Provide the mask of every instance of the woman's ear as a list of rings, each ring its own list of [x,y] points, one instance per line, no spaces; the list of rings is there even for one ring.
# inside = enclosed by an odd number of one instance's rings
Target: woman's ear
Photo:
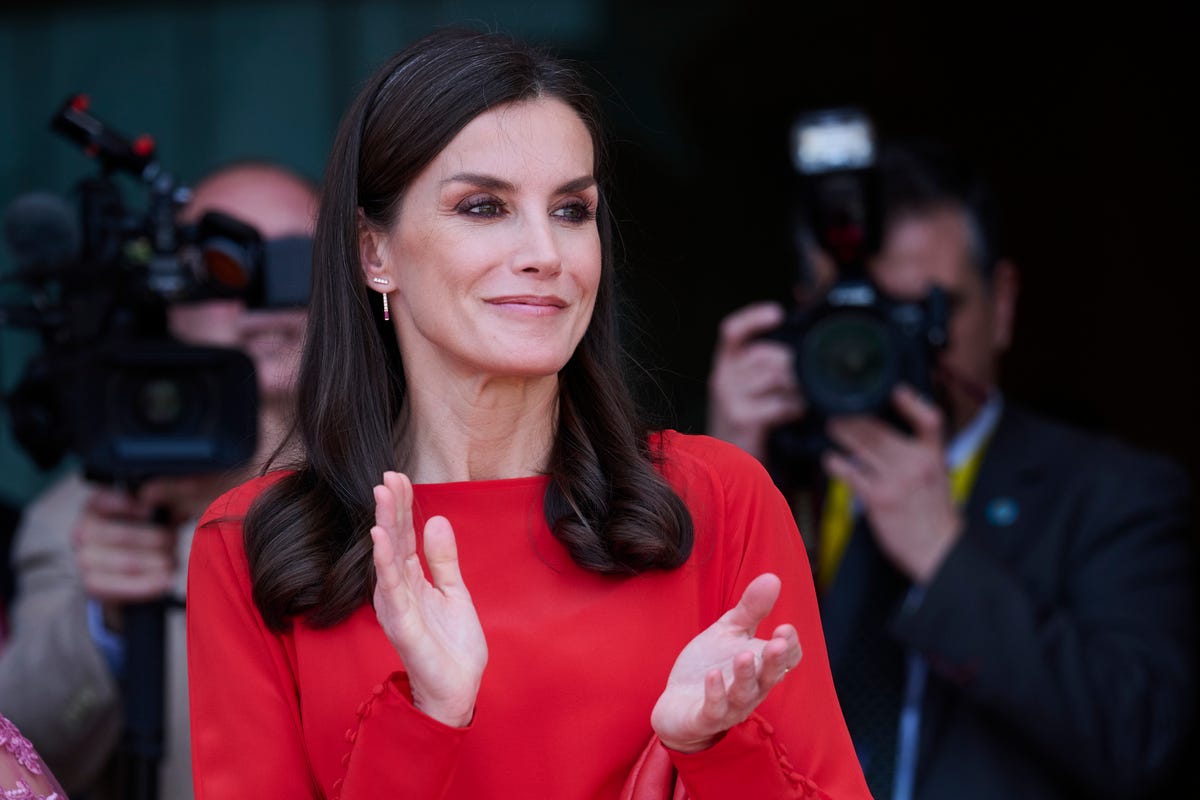
[[[374,288],[378,288],[381,281],[372,279],[383,278],[390,282],[386,254],[386,237],[367,222],[360,208],[359,213],[359,257],[365,280],[368,284],[375,284]]]

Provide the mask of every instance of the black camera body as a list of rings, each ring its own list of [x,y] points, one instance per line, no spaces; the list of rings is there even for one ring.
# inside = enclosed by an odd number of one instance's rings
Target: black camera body
[[[813,305],[791,310],[785,323],[763,337],[787,344],[794,354],[796,375],[808,407],[802,422],[773,431],[771,446],[773,461],[812,462],[830,445],[823,431],[827,418],[840,415],[871,414],[908,429],[891,405],[892,389],[904,382],[928,397],[934,396],[933,373],[938,352],[947,344],[948,309],[946,294],[936,287],[919,300],[905,300],[888,295],[868,275],[868,260],[878,252],[882,240],[883,214],[877,148],[871,122],[863,112],[853,107],[822,110],[799,115],[792,131],[793,164],[799,174],[803,208],[812,239],[832,258],[837,273],[834,282]]]
[[[14,437],[43,470],[56,465],[69,451],[78,457],[89,479],[132,486],[152,476],[197,474],[231,468],[247,462],[256,449],[258,394],[253,362],[242,352],[230,349],[191,346],[164,336],[148,335],[138,338],[108,337],[91,346],[76,348],[51,347],[31,361],[9,400]]]
[[[904,382],[928,396],[933,394],[932,376],[936,352],[945,345],[947,310],[944,292],[936,288],[920,301],[904,302],[883,293],[868,280],[852,280],[837,282],[816,307],[795,312],[786,323],[767,335],[788,345],[795,354],[795,369],[811,414],[822,417],[850,414],[886,414],[894,386]]]
[[[307,303],[308,281],[281,280],[271,258],[275,242],[265,242],[254,228],[224,214],[208,213],[195,224],[180,224],[176,216],[191,194],[158,166],[150,138],[126,141],[89,113],[86,96],[71,97],[51,120],[51,129],[78,144],[100,164],[100,175],[76,183],[77,208],[45,192],[16,199],[5,215],[6,238],[17,260],[16,279],[31,290],[31,303],[0,308],[0,324],[37,329],[44,343],[8,399],[14,437],[41,469],[55,466],[69,451],[79,457],[87,477],[106,482],[133,484],[152,476],[194,474],[224,470],[247,462],[256,450],[258,421],[258,384],[252,360],[240,350],[186,345],[169,335],[166,312],[171,305],[224,297],[242,298],[249,307],[292,306]],[[133,175],[148,191],[147,209],[137,213],[126,208],[114,177],[121,172]],[[277,243],[287,252],[274,261],[311,259],[311,240],[297,237]]]

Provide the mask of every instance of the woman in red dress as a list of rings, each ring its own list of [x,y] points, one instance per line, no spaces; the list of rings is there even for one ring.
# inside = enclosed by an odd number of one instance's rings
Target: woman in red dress
[[[305,456],[228,493],[211,507],[198,528],[190,559],[188,625],[195,786],[198,800],[235,797],[446,798],[868,798],[831,682],[808,563],[789,508],[757,460],[717,439],[649,429],[638,414],[621,365],[604,145],[594,96],[574,66],[502,34],[445,28],[410,45],[372,76],[343,120],[327,169],[315,240],[310,318],[299,382],[298,432]],[[664,213],[720,213],[719,204],[697,207],[664,187]]]

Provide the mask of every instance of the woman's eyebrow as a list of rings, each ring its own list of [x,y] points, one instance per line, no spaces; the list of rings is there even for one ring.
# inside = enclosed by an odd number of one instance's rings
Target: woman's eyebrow
[[[478,173],[463,172],[452,175],[441,181],[442,185],[453,183],[466,183],[495,191],[512,191],[516,188],[511,182],[489,175]],[[557,193],[567,193],[576,192],[593,187],[597,182],[593,175],[588,174],[572,179],[558,186]]]

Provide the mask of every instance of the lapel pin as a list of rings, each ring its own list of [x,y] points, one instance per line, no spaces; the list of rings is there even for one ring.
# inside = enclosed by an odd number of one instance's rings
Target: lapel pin
[[[998,527],[1005,527],[1014,523],[1019,515],[1019,509],[1017,503],[1010,497],[999,497],[990,501],[986,508],[985,515],[989,523]]]

